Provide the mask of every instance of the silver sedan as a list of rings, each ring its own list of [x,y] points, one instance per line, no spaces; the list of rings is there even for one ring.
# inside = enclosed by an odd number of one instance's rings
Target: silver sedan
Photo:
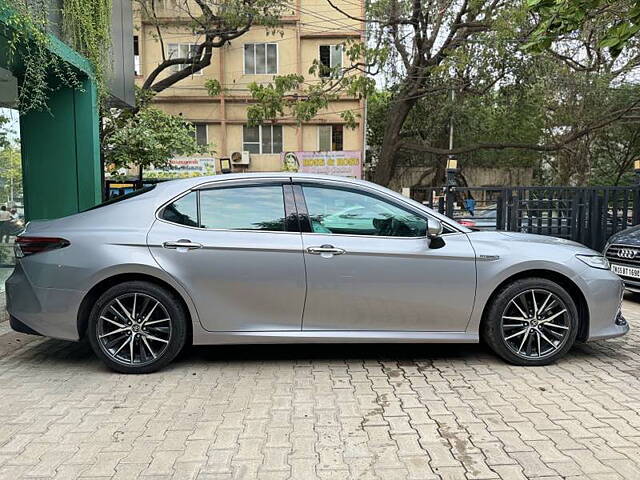
[[[566,240],[517,233],[474,232],[399,194],[368,182],[326,176],[279,174],[233,175],[177,180],[157,185],[62,219],[30,222],[16,241],[17,266],[6,284],[9,317],[14,330],[74,341],[87,337],[97,355],[114,371],[146,374],[167,365],[188,344],[376,342],[475,343],[483,339],[500,357],[516,365],[544,365],[559,359],[576,342],[618,337],[629,330],[621,312],[622,284],[601,254]]]

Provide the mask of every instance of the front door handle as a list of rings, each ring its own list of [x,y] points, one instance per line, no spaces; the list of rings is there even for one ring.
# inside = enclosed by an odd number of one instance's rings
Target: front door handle
[[[182,239],[177,241],[173,242],[168,241],[163,243],[163,247],[167,249],[174,249],[185,250],[198,249],[202,248],[202,244],[193,242],[185,239]]]
[[[321,246],[311,246],[306,249],[307,252],[311,254],[325,254],[340,255],[345,253],[345,249],[338,248],[331,245],[323,245]]]

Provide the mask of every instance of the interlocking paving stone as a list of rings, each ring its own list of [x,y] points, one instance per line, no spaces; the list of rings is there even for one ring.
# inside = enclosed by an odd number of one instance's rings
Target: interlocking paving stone
[[[414,345],[248,346],[197,347],[164,370],[148,376],[130,376],[111,373],[93,356],[88,346],[9,332],[5,314],[0,314],[0,479],[232,479],[412,479],[419,480],[544,479],[587,480],[640,479],[640,334],[633,327],[640,324],[640,296],[628,296],[623,309],[633,328],[627,337],[577,346],[559,364],[537,368],[517,368],[501,361],[481,346]]]

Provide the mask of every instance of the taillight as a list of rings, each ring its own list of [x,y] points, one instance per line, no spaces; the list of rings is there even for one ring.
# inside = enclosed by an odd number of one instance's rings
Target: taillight
[[[460,220],[458,223],[463,226],[468,227],[473,227],[477,224],[476,223],[470,220]]]
[[[15,243],[15,251],[16,257],[20,258],[42,252],[63,248],[70,245],[69,241],[65,239],[56,237],[43,237],[17,236]]]

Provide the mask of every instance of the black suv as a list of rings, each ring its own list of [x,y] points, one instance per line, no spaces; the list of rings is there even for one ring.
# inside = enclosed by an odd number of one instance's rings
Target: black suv
[[[611,265],[611,269],[621,277],[627,289],[636,292],[640,292],[640,225],[638,225],[619,232],[611,236],[604,248],[604,253]]]

